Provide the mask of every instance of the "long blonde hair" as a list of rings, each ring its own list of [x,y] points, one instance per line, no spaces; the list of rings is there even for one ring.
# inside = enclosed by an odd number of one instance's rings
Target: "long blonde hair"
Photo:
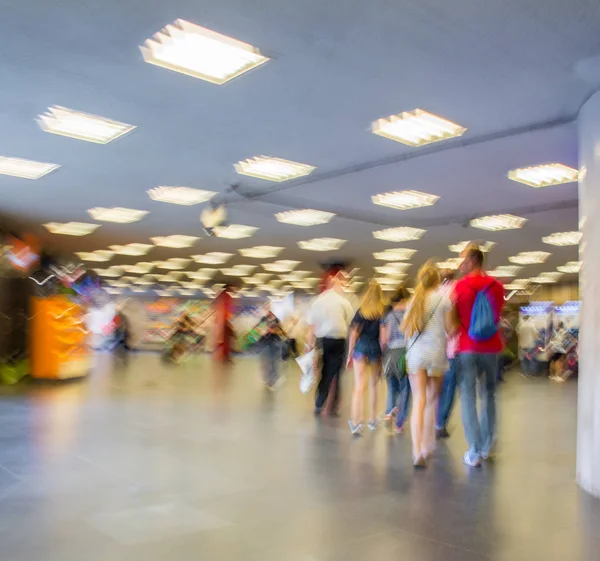
[[[371,320],[379,319],[384,315],[385,308],[381,286],[378,282],[372,281],[369,285],[367,290],[362,298],[359,309],[360,314],[366,319]]]
[[[409,338],[422,331],[425,327],[425,319],[426,296],[429,291],[438,287],[441,282],[441,277],[440,272],[436,264],[432,261],[428,261],[420,269],[417,276],[417,285],[407,313],[406,314],[402,326],[405,336]]]

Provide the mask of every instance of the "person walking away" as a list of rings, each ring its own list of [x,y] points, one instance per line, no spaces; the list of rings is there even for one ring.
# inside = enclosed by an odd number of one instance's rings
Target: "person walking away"
[[[566,378],[565,376],[567,360],[566,359],[571,346],[570,341],[571,337],[563,322],[559,322],[550,339],[549,347],[551,352],[550,363],[550,372],[549,379],[558,382],[564,382]]]
[[[328,279],[328,288],[315,299],[308,312],[306,319],[310,329],[307,339],[309,347],[318,346],[321,356],[321,374],[319,383],[317,387],[314,412],[316,416],[320,416],[334,381],[335,392],[333,400],[332,416],[339,416],[340,387],[339,378],[344,362],[348,329],[354,314],[352,307],[343,293],[343,288],[345,281],[345,274],[341,272]]]
[[[404,287],[398,287],[391,300],[392,307],[385,316],[384,323],[384,343],[383,370],[387,385],[387,398],[385,422],[387,427],[390,431],[395,417],[394,431],[399,434],[404,432],[404,426],[407,418],[410,405],[410,386],[406,372],[401,372],[399,367],[401,363],[406,351],[405,340],[401,327],[410,295]]]
[[[484,256],[480,249],[468,249],[460,256],[465,258],[461,265],[461,269],[465,276],[455,286],[455,303],[458,320],[459,338],[457,360],[462,419],[466,440],[469,447],[463,457],[463,462],[469,466],[478,467],[482,460],[491,457],[496,439],[496,399],[495,394],[498,356],[502,349],[502,342],[497,328],[504,303],[504,290],[502,284],[483,272]],[[479,417],[477,409],[477,379],[482,376],[481,385],[482,400]]]
[[[263,367],[263,377],[266,387],[271,390],[274,390],[279,379],[280,369],[280,363],[282,359],[282,346],[286,335],[279,320],[271,310],[269,304],[265,308],[265,313],[258,325],[264,327],[264,332],[258,344],[262,347],[260,354]]]
[[[448,369],[444,374],[443,382],[436,419],[436,439],[449,438],[450,434],[447,429],[447,425],[453,409],[455,399],[457,382],[456,373],[456,356],[458,344],[458,333],[447,336],[447,345],[446,349],[449,365]],[[441,271],[442,281],[442,285],[440,290],[448,296],[453,303],[454,301],[454,288],[456,284],[455,275],[455,271],[447,269]]]
[[[382,326],[385,308],[381,286],[374,280],[369,286],[363,297],[359,308],[351,324],[348,350],[347,367],[354,366],[354,389],[352,399],[352,417],[349,423],[351,433],[359,437],[362,433],[364,414],[364,394],[368,383],[370,391],[370,419],[368,423],[369,430],[375,430],[377,426],[377,386],[381,373],[381,362],[382,354],[381,345],[384,335],[384,331]]]
[[[412,299],[408,306],[403,325],[404,333],[407,340],[407,362],[410,384],[413,397],[413,408],[411,418],[411,432],[413,448],[413,465],[418,468],[425,467],[426,460],[431,456],[435,446],[435,419],[438,408],[444,373],[448,370],[448,362],[446,352],[447,334],[452,334],[454,330],[451,301],[447,293],[440,291],[441,279],[440,272],[435,264],[429,260],[419,271],[417,278],[417,285]]]
[[[521,358],[521,374],[526,377],[534,376],[537,372],[535,356],[538,336],[538,331],[531,317],[527,315],[523,317],[523,320],[517,329],[519,353]]]

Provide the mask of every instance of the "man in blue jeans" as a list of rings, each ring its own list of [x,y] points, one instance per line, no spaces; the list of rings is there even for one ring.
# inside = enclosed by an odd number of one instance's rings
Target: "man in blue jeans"
[[[482,459],[488,459],[492,455],[496,437],[496,402],[495,393],[498,357],[502,350],[502,342],[498,330],[490,337],[484,340],[475,340],[470,337],[469,332],[474,304],[478,294],[483,291],[490,302],[496,325],[498,324],[504,303],[504,289],[501,283],[483,272],[484,256],[480,249],[471,247],[463,252],[464,261],[461,266],[461,271],[465,276],[455,285],[455,305],[459,328],[458,352],[456,362],[461,405],[462,420],[466,439],[469,448],[463,456],[463,462],[469,466],[480,467]],[[480,416],[477,410],[477,379],[481,377],[480,384]]]

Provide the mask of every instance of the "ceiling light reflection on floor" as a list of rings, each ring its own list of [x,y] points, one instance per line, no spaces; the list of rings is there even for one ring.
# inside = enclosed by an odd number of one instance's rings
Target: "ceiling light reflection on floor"
[[[372,202],[377,205],[384,206],[400,210],[405,210],[435,205],[434,204],[439,200],[439,196],[434,195],[412,190],[406,191],[385,193],[372,196]]]
[[[379,119],[372,123],[372,133],[411,146],[416,147],[460,136],[465,133],[467,129],[457,124],[420,109],[415,109],[414,111],[406,112]]]
[[[39,162],[18,158],[0,156],[0,174],[12,176],[27,179],[36,180],[56,170],[61,166],[57,164]]]
[[[39,116],[37,121],[41,129],[50,133],[101,144],[107,144],[125,135],[134,130],[135,126],[99,116],[93,115],[59,106],[53,106],[48,108],[47,112]]]
[[[528,219],[508,214],[502,214],[500,215],[493,215],[477,218],[470,221],[471,226],[475,228],[488,230],[491,231],[497,231],[521,228],[527,221]]]
[[[266,156],[259,156],[253,158],[241,161],[234,165],[235,170],[239,174],[276,182],[281,182],[299,178],[311,174],[316,168],[312,166],[279,158]]]
[[[398,243],[403,242],[417,240],[421,238],[426,231],[427,230],[411,227],[398,227],[394,228],[390,228],[373,232],[373,236],[377,239]]]
[[[571,246],[578,245],[582,238],[582,233],[578,231],[572,231],[570,232],[562,232],[554,233],[548,236],[542,238],[542,241],[547,244],[558,246]]]
[[[263,56],[256,47],[178,18],[173,24],[169,24],[140,47],[143,57],[146,62],[216,84],[221,85],[238,76],[268,61],[268,57]]]
[[[160,186],[147,191],[150,198],[155,201],[186,206],[190,206],[205,202],[213,198],[218,192],[181,186]]]
[[[140,220],[149,213],[147,211],[118,207],[108,208],[98,207],[90,209],[87,211],[91,218],[98,221],[102,221],[118,223],[132,223]]]
[[[347,240],[340,239],[334,238],[314,238],[314,239],[303,241],[298,241],[298,246],[302,249],[312,251],[318,251],[323,252],[330,251],[334,251],[339,249],[345,244]]]
[[[551,254],[547,252],[539,251],[533,251],[529,252],[520,252],[518,255],[509,257],[509,261],[516,264],[521,265],[537,264],[545,262]]]
[[[551,186],[574,182],[578,181],[579,171],[559,163],[551,163],[547,164],[512,170],[508,173],[509,179],[536,188]]]
[[[53,222],[44,224],[44,226],[50,233],[54,234],[76,236],[83,236],[88,235],[95,231],[100,225],[96,224],[76,222],[60,223]]]
[[[280,222],[300,226],[312,226],[327,223],[336,215],[333,213],[312,209],[300,209],[298,210],[288,211],[275,214],[276,219]]]

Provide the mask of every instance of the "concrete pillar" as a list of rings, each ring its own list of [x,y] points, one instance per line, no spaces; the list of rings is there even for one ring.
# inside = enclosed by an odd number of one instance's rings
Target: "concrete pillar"
[[[577,450],[577,481],[582,488],[592,494],[600,497],[600,92],[596,92],[585,104],[581,110],[578,118],[579,158],[580,179],[579,184],[579,204],[580,226],[583,236],[580,248],[580,257],[583,261],[583,267],[580,279],[580,291],[582,303],[580,322]]]

